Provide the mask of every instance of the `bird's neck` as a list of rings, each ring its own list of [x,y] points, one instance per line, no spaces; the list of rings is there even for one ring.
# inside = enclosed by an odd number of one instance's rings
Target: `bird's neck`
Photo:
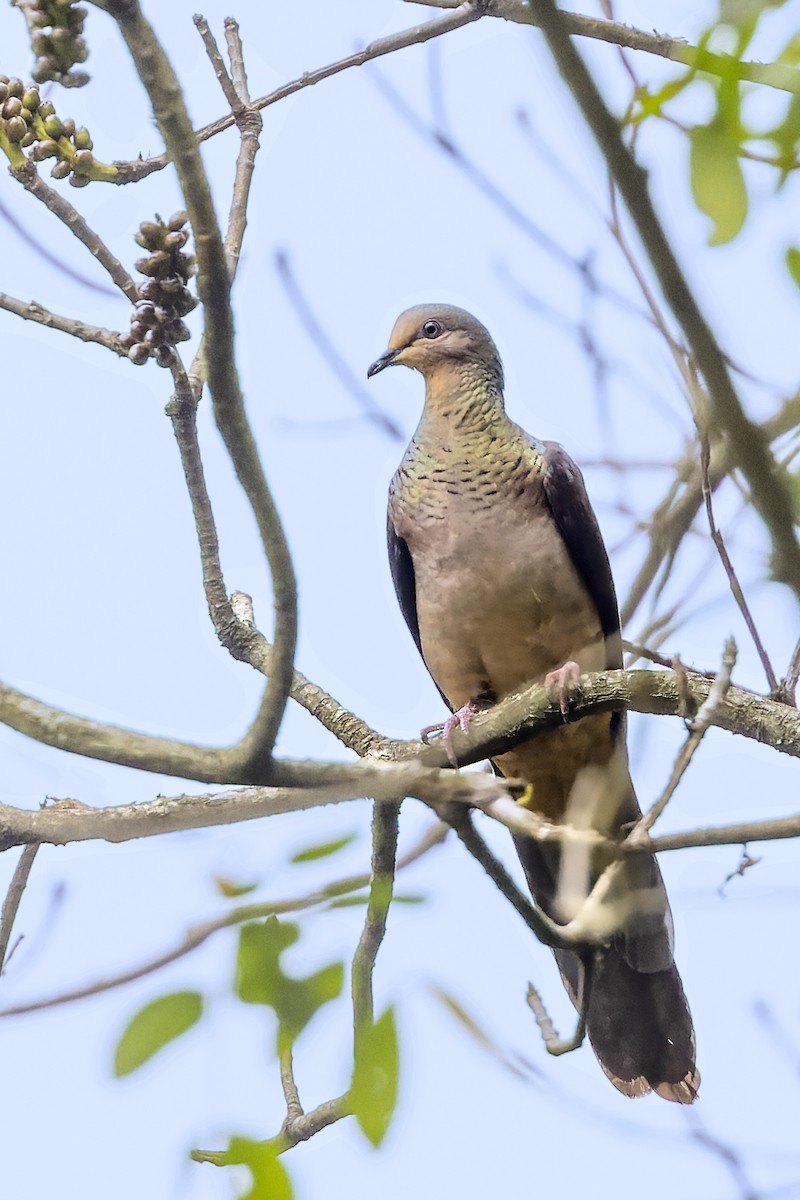
[[[426,377],[426,401],[418,433],[425,439],[443,440],[450,443],[464,439],[471,441],[484,435],[491,436],[498,428],[509,424],[504,408],[501,376],[489,364],[470,362],[444,364]]]

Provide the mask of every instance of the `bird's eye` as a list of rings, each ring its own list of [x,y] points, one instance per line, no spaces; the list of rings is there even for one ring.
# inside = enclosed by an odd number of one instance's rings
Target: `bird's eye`
[[[431,339],[438,337],[442,332],[442,326],[437,320],[428,320],[423,325],[421,331],[424,337]]]

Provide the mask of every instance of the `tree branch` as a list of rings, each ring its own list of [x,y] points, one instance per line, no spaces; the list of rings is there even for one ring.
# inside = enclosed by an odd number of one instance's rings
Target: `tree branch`
[[[0,912],[0,975],[2,975],[4,966],[7,960],[10,939],[17,913],[39,846],[35,841],[24,847],[15,868],[10,885]]]
[[[774,550],[774,574],[789,585],[800,600],[800,549],[795,532],[793,503],[785,477],[779,471],[759,427],[746,416],[732,384],[726,361],[687,283],[653,207],[644,170],[638,164],[623,140],[618,122],[608,109],[584,62],[572,44],[568,25],[554,0],[538,0],[537,19],[557,65],[604,156],[644,246],[663,293],[683,331],[707,387],[711,414],[729,440],[735,463],[747,479],[754,504],[770,534]]]
[[[306,72],[298,78],[283,85],[271,93],[252,102],[252,107],[261,110],[281,101],[301,90],[312,86],[345,70],[362,66],[378,58],[408,47],[425,43],[479,19],[481,12],[474,0],[467,0],[456,5],[453,13],[375,40],[363,49],[340,60]],[[167,166],[171,160],[170,153],[148,159],[113,163],[120,174],[115,181],[122,184],[136,181]],[[235,119],[230,114],[202,128],[194,135],[198,144],[232,127]],[[110,10],[109,0],[91,0],[99,6]]]
[[[603,41],[627,49],[642,51],[727,80],[732,78],[764,85],[795,94],[800,94],[800,73],[791,65],[741,61],[726,53],[717,53],[690,44],[683,39],[646,32],[618,22],[589,17],[572,12],[563,12],[564,27],[572,35]],[[528,0],[490,0],[485,14],[520,24],[543,27],[544,23],[536,5]],[[446,9],[454,8],[458,0],[405,0],[411,3]]]
[[[121,357],[127,357],[127,349],[120,344],[120,334],[102,328],[89,326],[76,319],[59,316],[49,311],[35,301],[25,302],[0,292],[0,307],[22,318],[68,334],[88,343],[96,343],[112,351]]]
[[[268,486],[244,407],[234,356],[234,327],[230,301],[229,270],[208,181],[178,80],[167,57],[136,0],[92,0],[116,20],[151,103],[162,137],[175,165],[194,234],[198,271],[198,289],[204,310],[206,346],[205,361],[216,421],[238,477],[253,510],[272,575],[275,628],[265,708],[261,714],[261,735],[268,752],[274,743],[291,686],[297,627],[295,576],[283,529]]]
[[[0,849],[33,841],[61,843],[98,838],[113,841],[252,819],[365,796],[393,802],[408,794],[434,805],[452,800],[473,805],[512,829],[546,841],[598,835],[554,825],[512,801],[506,786],[488,776],[447,772],[447,753],[441,744],[383,741],[358,764],[274,760],[266,771],[275,786],[200,796],[165,797],[149,803],[96,810],[67,801],[35,812],[0,805]],[[569,719],[624,708],[657,715],[682,715],[688,696],[697,711],[713,691],[716,682],[687,671],[683,686],[674,672],[620,670],[583,676]],[[546,729],[560,726],[565,718],[538,683],[474,718],[468,733],[454,732],[453,742],[459,763],[465,765],[499,754]],[[732,686],[710,715],[712,725],[767,744],[782,753],[800,758],[800,711]],[[724,835],[719,843],[797,836],[798,822],[792,817],[785,823],[755,823],[745,837]]]

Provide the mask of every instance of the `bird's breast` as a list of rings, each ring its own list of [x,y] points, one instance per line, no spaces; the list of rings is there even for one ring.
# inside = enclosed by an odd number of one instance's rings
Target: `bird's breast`
[[[545,504],[525,498],[472,493],[432,482],[427,489],[427,504],[418,500],[404,535],[414,564],[417,608],[422,649],[429,671],[454,708],[487,691],[500,698],[573,658],[583,670],[603,669],[605,654],[598,616]],[[438,516],[424,520],[425,509]]]

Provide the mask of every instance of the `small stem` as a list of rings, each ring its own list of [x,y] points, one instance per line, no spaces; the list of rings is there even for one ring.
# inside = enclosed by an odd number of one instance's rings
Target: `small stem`
[[[0,914],[0,975],[2,975],[11,935],[19,906],[40,844],[33,842],[23,848],[14,871]]]

